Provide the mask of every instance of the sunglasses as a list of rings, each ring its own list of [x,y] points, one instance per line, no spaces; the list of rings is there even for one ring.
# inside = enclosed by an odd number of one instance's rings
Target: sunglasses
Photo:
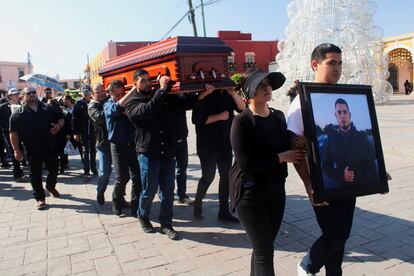
[[[24,94],[28,95],[35,95],[36,93],[36,91],[29,91]]]

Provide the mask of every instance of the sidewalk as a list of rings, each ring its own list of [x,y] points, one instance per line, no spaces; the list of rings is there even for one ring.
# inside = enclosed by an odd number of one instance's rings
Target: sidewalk
[[[11,170],[0,169],[0,275],[178,275],[249,275],[251,246],[243,230],[237,224],[223,223],[217,220],[218,204],[218,178],[212,183],[204,209],[205,219],[193,220],[192,207],[176,204],[174,211],[174,226],[183,238],[179,241],[172,241],[160,233],[146,234],[142,232],[136,219],[132,217],[120,218],[113,216],[109,202],[102,207],[96,204],[96,177],[82,177],[82,170],[71,170],[63,176],[59,176],[57,188],[62,194],[62,199],[47,197],[48,209],[44,211],[35,210],[29,181],[14,182]],[[375,195],[358,198],[352,234],[347,244],[343,275],[414,275],[414,96],[393,96],[390,102],[376,107],[387,170],[394,179],[389,183],[391,192],[386,195]],[[284,221],[276,241],[275,263],[277,275],[296,275],[296,264],[320,233],[311,207],[294,168],[290,167],[290,175],[286,183],[287,199]],[[193,199],[200,173],[199,161],[195,151],[195,137],[193,128],[190,124],[188,183],[188,192]],[[157,198],[152,211],[152,219],[158,231],[159,202]],[[111,199],[112,184],[106,193],[107,202]],[[72,166],[80,161],[76,157],[70,161]]]

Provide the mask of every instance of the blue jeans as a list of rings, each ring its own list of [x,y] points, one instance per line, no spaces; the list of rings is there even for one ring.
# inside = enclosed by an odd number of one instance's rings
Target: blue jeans
[[[97,192],[99,193],[103,193],[106,191],[109,181],[112,170],[112,162],[111,153],[110,149],[104,149],[97,147],[96,147],[98,158],[98,173]]]
[[[161,160],[150,158],[143,154],[139,154],[138,159],[141,173],[142,189],[139,202],[138,216],[148,218],[150,214],[152,202],[156,193],[157,193],[159,186],[160,206],[161,204],[159,219],[161,227],[171,226],[172,224],[173,209],[174,189],[175,167],[175,162],[173,158],[166,160]]]

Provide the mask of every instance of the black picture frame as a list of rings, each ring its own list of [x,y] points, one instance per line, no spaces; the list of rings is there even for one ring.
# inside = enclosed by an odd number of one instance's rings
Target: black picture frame
[[[304,82],[299,82],[298,86],[305,134],[307,141],[308,162],[312,184],[315,193],[314,198],[315,202],[331,201],[379,193],[387,193],[389,189],[374,101],[371,86],[363,85],[349,85],[343,84],[333,85]]]

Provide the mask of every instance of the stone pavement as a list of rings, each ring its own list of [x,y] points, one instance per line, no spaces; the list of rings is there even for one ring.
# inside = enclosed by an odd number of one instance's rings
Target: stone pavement
[[[81,176],[81,170],[74,169],[59,178],[57,188],[62,194],[62,199],[47,197],[48,209],[44,211],[35,210],[29,182],[25,181],[14,182],[10,170],[0,169],[0,275],[208,275],[249,275],[251,247],[243,230],[237,225],[219,222],[216,218],[218,209],[217,188],[217,177],[210,189],[205,207],[205,220],[193,220],[191,207],[175,204],[174,225],[184,239],[173,242],[160,233],[144,234],[133,217],[119,218],[112,215],[110,202],[101,207],[95,203],[95,177],[87,178]],[[390,102],[376,107],[378,116],[387,170],[394,177],[390,184],[391,193],[384,195],[374,195],[358,198],[352,235],[347,244],[343,275],[414,275],[414,187],[411,182],[414,177],[414,96],[394,96]],[[294,170],[290,166],[290,175],[287,182],[287,202],[283,225],[276,241],[275,263],[277,275],[295,275],[297,263],[320,233],[312,210],[305,195],[304,190]],[[199,161],[195,153],[193,129],[190,135],[190,154],[188,184],[189,195],[193,196],[200,173]],[[152,218],[157,228],[159,205],[158,201],[153,205]],[[106,193],[107,200],[111,198],[112,184]],[[75,157],[70,160],[72,165],[79,161]]]

